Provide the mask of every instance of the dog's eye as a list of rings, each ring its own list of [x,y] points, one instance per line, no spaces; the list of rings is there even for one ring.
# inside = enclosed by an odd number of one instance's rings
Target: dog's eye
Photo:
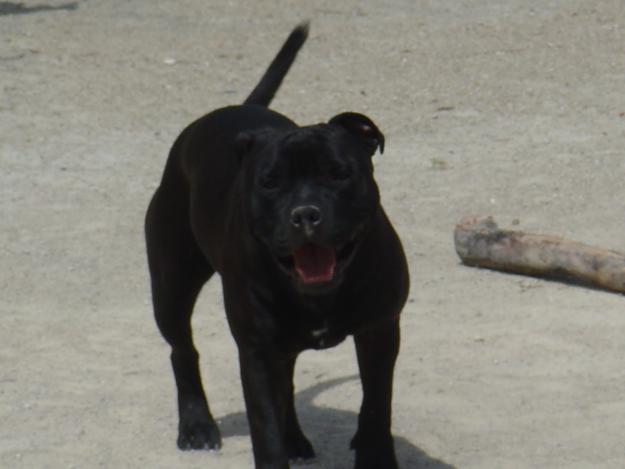
[[[263,189],[269,190],[273,190],[278,188],[279,186],[278,180],[274,178],[269,176],[265,176],[260,179],[260,184]]]
[[[351,176],[351,172],[346,168],[335,168],[331,173],[331,178],[336,181],[344,181],[348,180]]]

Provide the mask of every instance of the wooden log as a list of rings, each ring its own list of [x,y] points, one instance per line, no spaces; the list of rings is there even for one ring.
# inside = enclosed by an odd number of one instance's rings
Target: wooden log
[[[499,229],[492,217],[466,217],[455,227],[454,236],[456,250],[463,263],[469,266],[479,267],[520,274],[558,279],[617,292],[625,293],[625,254],[595,247],[558,237],[503,230]]]

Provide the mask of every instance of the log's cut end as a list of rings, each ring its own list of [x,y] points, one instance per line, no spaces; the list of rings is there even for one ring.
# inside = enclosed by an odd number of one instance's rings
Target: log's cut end
[[[489,246],[489,240],[492,240],[500,235],[499,227],[491,216],[465,216],[456,226],[454,232],[454,239],[456,251],[462,262],[468,265],[475,265],[474,260],[486,257]]]

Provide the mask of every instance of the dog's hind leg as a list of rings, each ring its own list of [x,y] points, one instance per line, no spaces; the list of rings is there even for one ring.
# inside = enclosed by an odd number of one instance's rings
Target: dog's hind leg
[[[178,392],[179,424],[178,448],[183,449],[217,449],[221,447],[221,437],[217,426],[210,412],[201,381],[199,366],[199,356],[193,344],[191,322],[192,309],[203,284],[215,273],[198,248],[189,226],[187,202],[173,191],[171,195],[161,186],[154,195],[146,216],[146,239],[155,317],[158,326],[163,336],[172,348],[171,359]]]

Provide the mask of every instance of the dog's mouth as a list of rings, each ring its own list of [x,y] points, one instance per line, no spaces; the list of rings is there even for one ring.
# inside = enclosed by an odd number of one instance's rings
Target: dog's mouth
[[[312,285],[329,283],[334,280],[341,266],[350,260],[356,245],[356,241],[352,240],[342,245],[337,248],[324,246],[312,243],[306,243],[294,250],[290,256],[280,257],[278,260],[283,269],[296,277],[303,285]]]

